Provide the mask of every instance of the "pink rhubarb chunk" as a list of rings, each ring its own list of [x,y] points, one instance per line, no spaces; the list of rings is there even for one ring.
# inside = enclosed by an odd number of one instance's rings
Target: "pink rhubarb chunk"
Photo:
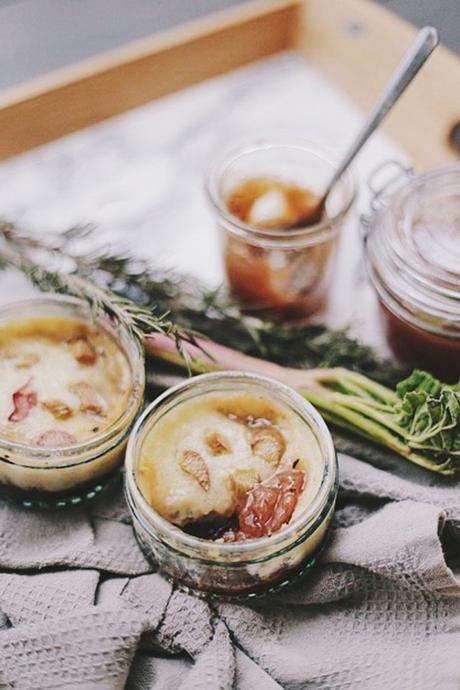
[[[52,448],[67,446],[76,443],[77,439],[72,435],[64,431],[53,430],[49,430],[41,434],[36,440],[36,445],[41,447]]]
[[[14,409],[12,413],[8,416],[8,421],[15,422],[23,421],[28,415],[30,411],[37,403],[37,396],[31,387],[32,379],[29,379],[23,386],[13,393],[12,398]]]

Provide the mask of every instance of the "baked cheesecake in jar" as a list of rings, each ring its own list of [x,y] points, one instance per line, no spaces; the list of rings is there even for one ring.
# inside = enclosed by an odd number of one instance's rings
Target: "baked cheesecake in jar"
[[[168,391],[151,404],[137,422],[129,441],[126,459],[126,494],[136,535],[143,550],[165,575],[184,588],[200,593],[250,596],[287,585],[313,564],[323,544],[333,512],[337,487],[337,464],[331,436],[319,413],[292,389],[268,378],[236,372],[200,375]]]
[[[141,345],[122,328],[102,315],[93,317],[87,304],[71,298],[48,297],[19,302],[0,309],[0,494],[21,500],[27,505],[65,505],[96,496],[113,479],[122,461],[128,434],[142,403],[144,384],[144,365]]]

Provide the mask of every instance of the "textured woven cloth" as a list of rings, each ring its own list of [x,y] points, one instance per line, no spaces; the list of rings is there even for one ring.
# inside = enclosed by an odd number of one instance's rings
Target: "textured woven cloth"
[[[176,590],[150,567],[136,544],[121,493],[88,507],[56,513],[36,513],[0,503],[0,688],[38,690],[49,688],[111,690],[122,688],[164,690],[299,690],[305,688],[379,690],[454,690],[460,688],[460,581],[453,572],[459,565],[460,488],[419,471],[404,478],[341,454],[340,459],[341,488],[332,539],[316,569],[298,586],[250,604],[208,602]]]

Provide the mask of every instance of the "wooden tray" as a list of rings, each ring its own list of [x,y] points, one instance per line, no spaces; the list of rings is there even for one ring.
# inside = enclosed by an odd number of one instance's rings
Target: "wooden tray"
[[[415,33],[415,29],[374,3],[363,0],[259,0],[246,5],[131,44],[4,92],[0,99],[0,159],[4,159],[203,80],[283,50],[294,50],[307,57],[363,109],[368,108]],[[387,131],[408,154],[418,167],[431,167],[459,159],[451,143],[451,132],[460,119],[458,88],[460,81],[460,59],[441,46],[385,124]]]

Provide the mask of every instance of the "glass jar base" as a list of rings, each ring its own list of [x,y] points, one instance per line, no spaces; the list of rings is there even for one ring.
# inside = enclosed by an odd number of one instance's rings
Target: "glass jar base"
[[[235,300],[240,306],[242,312],[247,315],[266,320],[271,321],[281,322],[287,325],[300,327],[308,323],[311,317],[320,317],[326,310],[328,302],[328,296],[326,295],[317,300],[308,302],[304,301],[294,301],[290,303],[261,305],[249,303],[236,293],[232,293]]]
[[[24,490],[8,484],[0,483],[0,498],[13,504],[29,509],[50,510],[63,509],[88,503],[111,492],[120,484],[123,472],[122,468],[118,467],[115,471],[98,479],[62,492],[48,492],[36,490]]]
[[[167,580],[179,590],[185,593],[190,594],[202,599],[221,601],[247,601],[260,598],[279,593],[284,590],[302,582],[316,564],[327,546],[331,537],[332,528],[329,524],[324,535],[322,542],[311,556],[299,566],[288,571],[281,578],[271,577],[253,588],[243,591],[239,590],[218,592],[194,587],[189,585],[159,568],[158,572]],[[136,539],[147,560],[158,568],[158,564],[152,559],[152,553],[148,546],[143,544],[142,538],[135,532]]]

